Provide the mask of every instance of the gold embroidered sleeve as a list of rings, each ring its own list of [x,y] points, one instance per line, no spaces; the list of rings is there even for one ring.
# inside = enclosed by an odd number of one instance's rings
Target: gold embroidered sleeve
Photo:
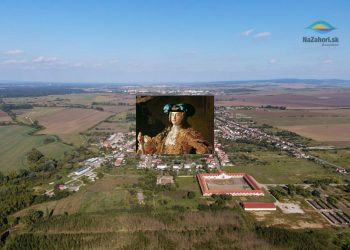
[[[144,150],[144,154],[151,154],[158,153],[161,146],[162,141],[161,138],[160,134],[156,135],[158,136],[153,137],[145,136]]]
[[[211,152],[209,145],[205,140],[201,134],[195,130],[190,128],[188,134],[188,144],[192,147],[196,149],[196,153],[199,154],[204,154],[211,153],[210,150]]]

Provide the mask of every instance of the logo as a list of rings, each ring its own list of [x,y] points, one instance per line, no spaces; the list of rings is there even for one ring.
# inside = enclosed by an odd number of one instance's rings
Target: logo
[[[302,42],[305,43],[315,44],[319,44],[322,46],[331,47],[338,46],[339,44],[339,38],[336,36],[332,37],[328,36],[303,36],[302,38]],[[312,24],[306,28],[323,35],[328,33],[336,29],[336,28],[327,22],[323,21],[317,21]]]
[[[309,26],[307,28],[317,32],[321,34],[325,34],[330,32],[336,29],[335,27],[334,27],[330,24],[324,21],[318,21],[316,22],[315,22]]]

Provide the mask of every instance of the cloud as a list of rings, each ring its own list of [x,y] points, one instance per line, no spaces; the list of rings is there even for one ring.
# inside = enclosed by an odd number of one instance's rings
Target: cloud
[[[76,68],[82,68],[86,67],[86,65],[82,63],[78,62],[74,62],[76,63],[69,63],[65,64],[69,67]]]
[[[185,54],[187,56],[194,56],[198,55],[198,52],[195,50],[188,50],[190,51],[186,51]]]
[[[332,64],[334,61],[331,59],[326,59],[321,62],[324,64]]]
[[[117,59],[113,59],[108,62],[111,64],[117,64],[121,61]]]
[[[277,63],[277,60],[273,58],[274,59],[270,59],[269,62],[270,64],[274,64]]]
[[[28,61],[23,59],[21,60],[6,60],[1,62],[2,65],[23,65],[28,63]]]
[[[22,50],[18,49],[12,49],[14,50],[10,50],[3,52],[3,54],[9,56],[13,56],[18,55],[24,53]]]
[[[255,38],[262,38],[271,36],[273,34],[270,32],[260,32],[256,34]]]
[[[97,68],[102,68],[103,66],[103,64],[99,63],[95,63],[97,64],[92,65],[92,67]]]
[[[4,60],[0,62],[0,66],[6,68],[11,67],[11,68],[15,67],[23,69],[61,69],[70,68],[75,69],[79,68],[88,69],[98,69],[103,68],[104,65],[100,63],[87,63],[76,61],[65,61],[53,56],[37,56],[30,59],[20,59],[4,58]]]
[[[247,30],[241,33],[242,36],[248,36],[255,31],[253,30],[255,29],[251,29]]]
[[[54,63],[58,61],[59,60],[55,57],[49,57],[39,56],[33,59],[34,64],[35,63]]]

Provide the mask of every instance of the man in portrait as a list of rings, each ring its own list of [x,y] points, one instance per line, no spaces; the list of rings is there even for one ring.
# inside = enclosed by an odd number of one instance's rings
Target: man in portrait
[[[168,103],[163,106],[163,116],[167,116],[168,120],[168,125],[159,133],[154,136],[145,135],[141,132],[139,132],[137,137],[138,143],[138,153],[141,154],[207,154],[212,153],[212,145],[207,141],[205,139],[202,134],[191,126],[188,121],[188,118],[194,115],[196,111],[193,105],[186,103]]]

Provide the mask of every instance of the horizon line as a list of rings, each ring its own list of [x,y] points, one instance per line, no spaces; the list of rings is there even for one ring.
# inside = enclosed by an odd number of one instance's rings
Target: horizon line
[[[346,82],[350,82],[350,79],[326,78],[270,78],[268,79],[260,79],[238,80],[219,80],[197,81],[139,81],[127,81],[119,82],[115,81],[111,82],[102,82],[94,81],[90,82],[84,81],[63,81],[59,82],[51,81],[45,81],[23,80],[0,80],[0,84],[7,84],[11,83],[16,84],[86,84],[90,85],[95,84],[102,84],[100,85],[107,84],[115,85],[136,84],[194,84],[201,84],[205,83],[209,84],[226,83],[240,83],[261,82],[265,82],[274,81],[272,82],[281,81],[322,81],[331,81]]]

